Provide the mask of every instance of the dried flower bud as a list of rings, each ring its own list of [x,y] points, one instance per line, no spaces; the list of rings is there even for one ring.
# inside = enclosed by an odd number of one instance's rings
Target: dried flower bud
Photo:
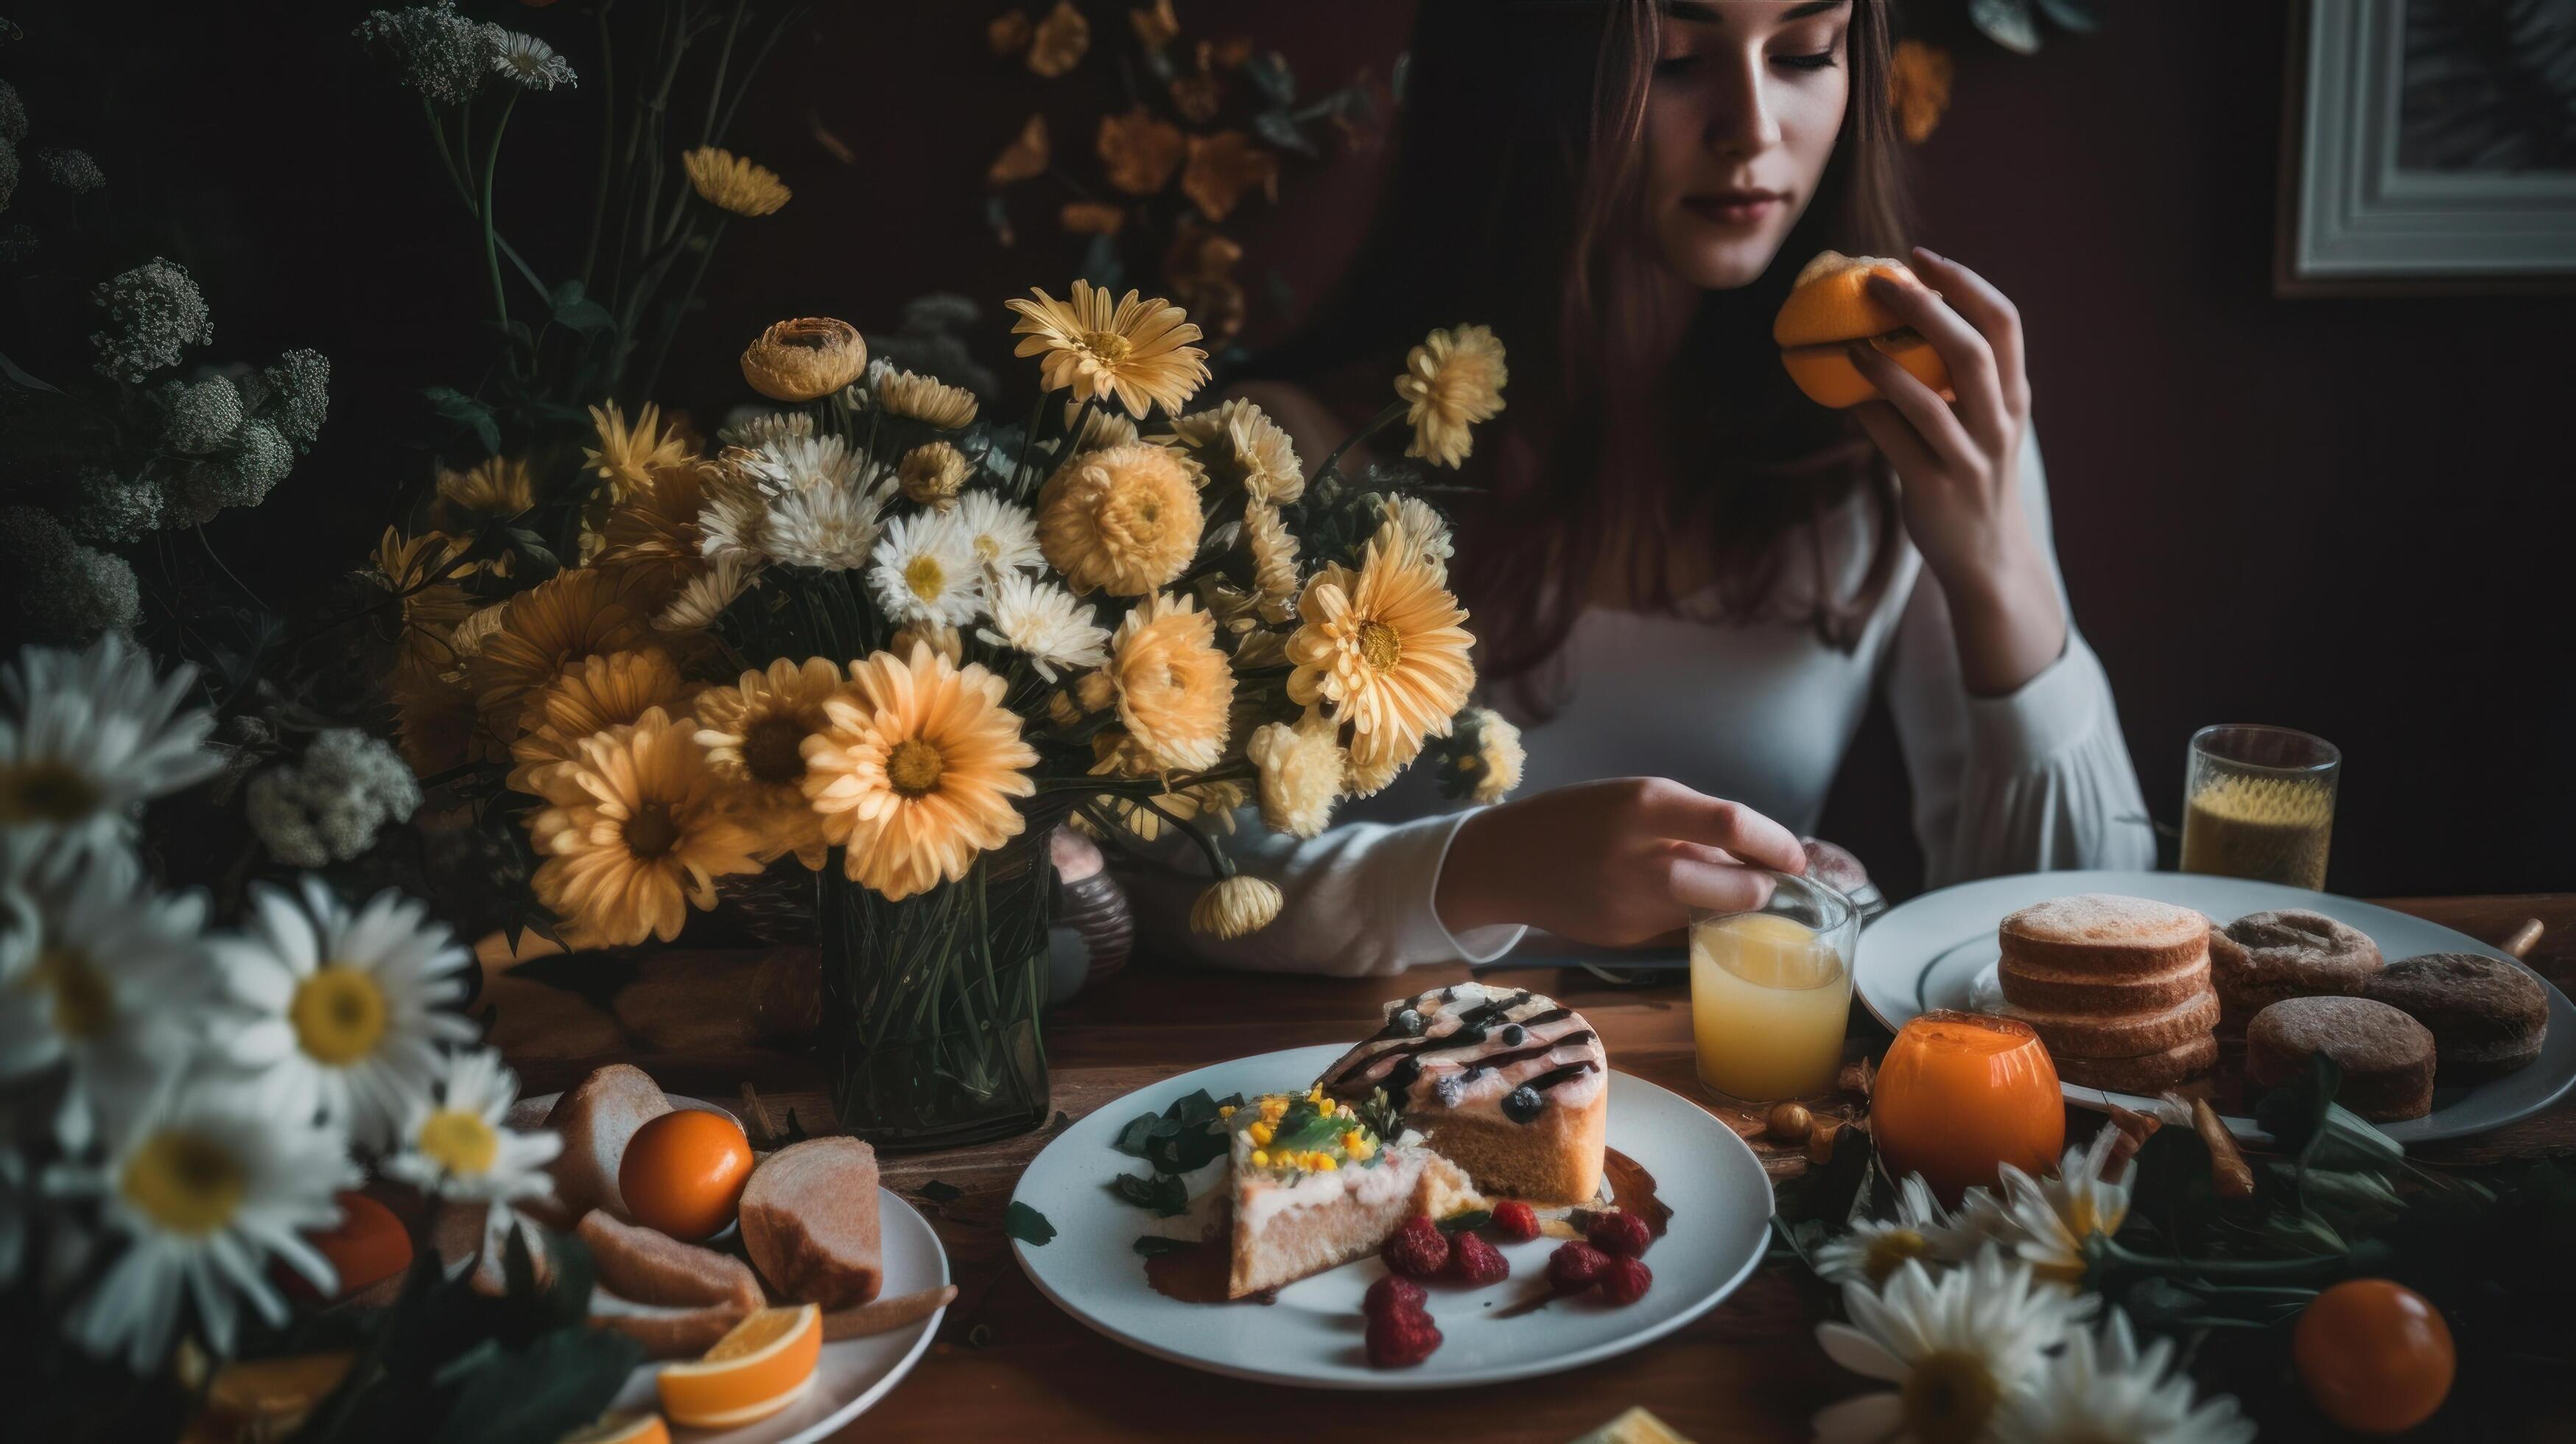
[[[741,368],[747,382],[763,394],[782,401],[805,402],[831,395],[857,380],[866,369],[866,347],[857,329],[835,318],[796,318],[772,325],[741,354]]]

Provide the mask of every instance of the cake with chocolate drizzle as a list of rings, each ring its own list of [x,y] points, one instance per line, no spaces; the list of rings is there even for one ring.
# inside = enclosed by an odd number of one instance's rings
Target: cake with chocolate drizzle
[[[1459,1166],[1486,1193],[1542,1204],[1583,1204],[1593,1202],[1600,1184],[1604,1156],[1607,1094],[1606,1055],[1597,1034],[1579,1013],[1533,992],[1467,982],[1384,1004],[1382,1027],[1342,1056],[1318,1081],[1325,1096],[1359,1105],[1381,1090],[1433,1149]]]

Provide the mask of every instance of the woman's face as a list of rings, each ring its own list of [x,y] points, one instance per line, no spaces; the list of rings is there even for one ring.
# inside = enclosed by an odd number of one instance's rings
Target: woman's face
[[[1645,122],[1647,219],[1659,255],[1669,270],[1701,290],[1746,286],[1764,272],[1815,193],[1839,133],[1849,97],[1845,42],[1852,0],[1720,0],[1711,4],[1674,1],[1666,5],[1661,50],[1652,79]]]

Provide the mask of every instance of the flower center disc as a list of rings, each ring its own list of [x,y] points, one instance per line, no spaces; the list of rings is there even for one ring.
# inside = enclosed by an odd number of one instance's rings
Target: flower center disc
[[[298,985],[288,1011],[302,1051],[317,1061],[333,1067],[346,1067],[369,1056],[386,1030],[386,1006],[383,992],[372,975],[362,969],[327,963]]]
[[[658,803],[646,803],[624,825],[622,835],[630,850],[639,860],[652,861],[664,857],[679,839],[680,830],[666,806]]]
[[[1882,1234],[1871,1242],[1864,1257],[1864,1271],[1873,1284],[1882,1285],[1908,1260],[1923,1257],[1927,1250],[1927,1242],[1919,1232],[1909,1229],[1898,1229]]]
[[[1115,332],[1092,331],[1084,333],[1080,344],[1104,365],[1115,366],[1127,360],[1133,352],[1132,344],[1126,336]]]
[[[1966,1444],[1984,1437],[2001,1395],[1996,1382],[1985,1362],[1973,1354],[1946,1351],[1930,1354],[1913,1363],[1901,1394],[1902,1413],[1910,1436],[1927,1444]]]
[[[230,1224],[248,1191],[247,1171],[231,1153],[211,1141],[183,1132],[167,1130],[154,1134],[136,1150],[121,1173],[120,1190],[126,1201],[170,1234],[202,1238]]]
[[[0,771],[0,824],[70,823],[95,812],[101,801],[99,790],[79,771],[59,761],[46,759]]]
[[[761,719],[749,729],[741,748],[746,770],[753,779],[764,784],[783,785],[798,782],[804,775],[805,767],[801,748],[805,730],[794,717],[777,715]]]
[[[440,1163],[451,1175],[478,1176],[489,1172],[497,1157],[500,1142],[493,1128],[478,1114],[448,1108],[432,1114],[418,1131],[417,1146],[422,1154]]]
[[[80,1041],[104,1035],[114,1022],[116,1012],[114,988],[84,952],[66,947],[42,950],[21,986],[51,993],[53,1005],[52,1027],[62,1036]]]
[[[945,569],[934,556],[922,555],[908,563],[903,574],[907,587],[917,599],[926,602],[934,601],[944,592],[946,585]]]
[[[1401,638],[1395,628],[1383,622],[1372,620],[1362,623],[1358,629],[1357,640],[1362,660],[1374,670],[1385,671],[1397,666],[1402,654]]]
[[[890,786],[901,795],[912,798],[923,797],[935,789],[944,769],[944,760],[936,746],[916,736],[901,742],[887,755],[886,772]]]

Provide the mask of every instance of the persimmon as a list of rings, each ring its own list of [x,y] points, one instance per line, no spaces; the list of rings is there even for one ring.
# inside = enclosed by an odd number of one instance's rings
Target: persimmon
[[[738,1203],[753,1166],[752,1151],[742,1127],[730,1117],[696,1109],[679,1109],[651,1119],[630,1138],[619,1167],[618,1191],[636,1222],[686,1242],[698,1242],[719,1233],[734,1219]]]
[[[1868,293],[1867,280],[1881,273],[1903,284],[1921,286],[1920,280],[1900,261],[1875,257],[1852,257],[1831,250],[1821,252],[1801,270],[1774,323],[1774,340],[1782,349],[1782,363],[1801,390],[1819,404],[1841,410],[1882,394],[1854,365],[1845,349],[1851,342],[1865,342],[1945,398],[1952,394],[1947,365],[1937,350],[1896,313]]]
[[[2452,1386],[2457,1365],[2453,1340],[2442,1314],[2422,1295],[2384,1278],[2347,1280],[2320,1293],[2307,1307],[2293,1333],[2293,1358],[2302,1383],[2320,1410],[2338,1425],[2363,1433],[2394,1434],[2413,1428],[2436,1412]]]

